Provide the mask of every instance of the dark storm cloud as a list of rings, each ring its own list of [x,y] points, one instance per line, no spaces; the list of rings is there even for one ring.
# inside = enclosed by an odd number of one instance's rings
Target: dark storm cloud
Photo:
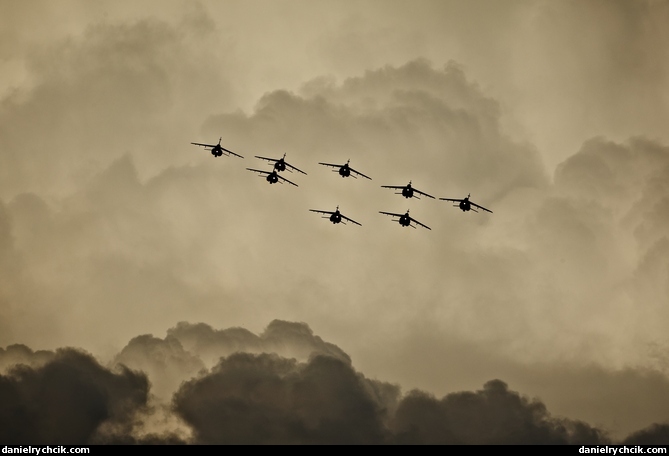
[[[412,391],[400,403],[392,425],[399,443],[410,444],[598,444],[608,442],[605,433],[583,422],[552,418],[543,403],[538,400],[530,400],[513,391],[509,391],[508,386],[500,380],[493,380],[486,383],[481,391],[452,393],[439,400],[428,394],[420,391]]]
[[[592,362],[585,364],[570,359],[533,362],[501,356],[487,344],[465,341],[450,334],[445,336],[425,325],[423,333],[401,338],[402,344],[392,351],[384,352],[370,360],[369,349],[354,358],[357,366],[364,364],[366,373],[375,372],[378,378],[393,379],[408,390],[414,388],[432,393],[437,399],[454,391],[467,391],[475,388],[469,385],[480,385],[493,378],[501,379],[525,396],[539,398],[554,417],[567,417],[607,431],[613,440],[620,440],[631,432],[647,427],[652,423],[669,423],[669,379],[666,374],[666,349],[658,345],[655,356],[658,360],[654,369],[645,369],[638,366],[618,369]],[[403,363],[400,369],[388,368],[399,360]],[[411,355],[422,352],[427,360]],[[568,337],[564,334],[555,337]]]
[[[146,335],[133,338],[116,358],[114,371],[103,368],[91,356],[72,349],[59,349],[54,352],[34,352],[26,346],[12,346],[0,352],[0,361],[18,360],[8,373],[0,376],[0,417],[15,417],[1,438],[8,443],[182,444],[187,443],[222,444],[533,444],[666,444],[666,423],[649,424],[626,437],[610,438],[607,427],[552,414],[544,401],[512,390],[501,379],[489,380],[481,390],[452,392],[440,398],[424,390],[414,389],[403,395],[398,385],[369,378],[353,368],[347,356],[331,356],[316,349],[308,360],[300,361],[273,353],[255,352],[262,348],[245,340],[251,332],[236,338],[236,353],[222,357],[211,370],[195,370],[202,365],[195,354],[185,351],[175,336],[169,335],[163,340]],[[602,370],[564,370],[524,366],[519,380],[528,385],[562,383],[573,396],[557,391],[557,400],[576,400],[587,413],[609,402],[624,413],[637,414],[632,403],[625,405],[617,399],[634,401],[634,390],[642,384],[648,395],[663,403],[668,390],[666,378],[656,373],[642,378],[632,370],[619,374]],[[175,329],[196,348],[196,341],[219,338],[218,345],[209,340],[202,346],[229,351],[231,333],[247,331],[240,327],[216,332],[206,325],[181,322]],[[305,323],[272,322],[263,334],[279,333],[291,343],[308,347],[314,338],[326,345]],[[155,385],[164,389],[157,403],[148,401]],[[121,361],[145,367],[148,375],[127,369]],[[170,411],[164,404],[169,388],[175,388]],[[512,377],[519,370],[497,364]]]
[[[462,359],[455,363],[463,369],[471,371],[470,363],[479,364],[479,375],[485,375],[487,365],[545,400],[533,399],[511,390],[500,380],[489,381],[481,391],[450,393],[439,399],[424,390],[413,390],[402,396],[398,386],[367,379],[351,367],[348,355],[319,337],[304,323],[274,321],[258,336],[243,328],[214,329],[203,323],[193,324],[182,322],[170,329],[164,341],[147,335],[133,338],[116,359],[144,366],[152,385],[162,385],[165,400],[168,390],[184,382],[175,397],[175,413],[193,429],[194,434],[167,430],[179,426],[160,405],[144,416],[148,430],[113,434],[110,441],[134,443],[157,441],[216,443],[270,442],[275,443],[332,443],[334,438],[313,423],[324,421],[322,409],[333,407],[326,419],[336,423],[343,396],[365,408],[370,400],[375,404],[377,417],[357,424],[371,427],[372,434],[365,434],[365,441],[384,443],[470,444],[507,443],[595,444],[621,440],[625,435],[624,429],[643,429],[639,435],[663,429],[662,425],[648,426],[648,416],[660,422],[669,418],[665,413],[669,383],[660,372],[628,370],[617,372],[595,367],[581,368],[571,365],[560,366],[522,364],[477,356],[473,347],[460,347]],[[318,357],[336,355],[324,366],[312,365],[309,386],[305,386],[303,370]],[[219,363],[209,372],[195,372],[197,356],[212,360],[220,357]],[[364,438],[344,426],[342,438],[357,441]],[[311,354],[311,359],[287,359],[296,353]],[[406,370],[421,370],[420,362],[406,365]],[[252,434],[259,427],[266,429],[266,433]],[[351,382],[351,371],[358,377],[358,381]],[[437,378],[440,373],[432,372],[428,377]],[[452,359],[451,355],[443,354],[440,359]],[[400,352],[394,356],[403,360],[404,354]],[[307,407],[313,406],[321,415]]]
[[[638,431],[630,435],[623,440],[621,444],[628,445],[666,445],[669,440],[669,424],[655,424]]]
[[[255,355],[238,353],[222,360],[210,373],[186,383],[175,395],[174,406],[177,413],[195,429],[195,442],[209,444],[369,444],[373,443],[428,444],[597,444],[610,442],[605,432],[582,422],[551,416],[542,401],[529,399],[509,390],[506,384],[498,379],[488,382],[481,391],[452,393],[439,400],[427,393],[415,389],[401,399],[397,387],[366,378],[341,361],[330,357],[318,355],[305,364],[268,354]]]
[[[110,426],[130,426],[134,413],[146,404],[149,386],[145,375],[125,369],[114,372],[105,369],[90,355],[71,349],[58,349],[51,360],[38,367],[19,365],[10,370],[7,374],[0,375],[0,421],[4,424],[0,429],[0,440],[8,444],[80,444],[89,442],[104,423]]]
[[[349,364],[339,359],[318,355],[305,364],[273,355],[264,354],[256,355],[239,353],[222,360],[207,376],[187,382],[175,395],[174,404],[176,412],[194,428],[197,443],[220,444],[362,444],[384,443],[386,435],[383,423],[387,416],[387,405],[379,399],[395,399],[398,391],[389,385],[369,380],[356,373]],[[389,389],[395,394],[388,394]]]

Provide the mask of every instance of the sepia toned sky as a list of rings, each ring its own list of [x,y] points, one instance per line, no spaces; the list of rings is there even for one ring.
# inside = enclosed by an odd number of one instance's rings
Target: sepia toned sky
[[[206,407],[221,390],[240,391],[253,375],[274,375],[276,390],[351,388],[350,407],[304,416],[283,403],[277,422],[322,423],[304,433],[282,428],[268,443],[313,443],[341,441],[367,443],[392,442],[491,443],[476,426],[434,433],[467,437],[446,442],[427,432],[413,435],[431,401],[458,417],[461,394],[505,399],[484,415],[503,417],[513,405],[535,417],[569,421],[528,435],[526,442],[593,441],[599,432],[618,442],[641,429],[669,441],[669,120],[669,3],[665,1],[364,0],[78,1],[0,1],[0,372],[26,391],[28,405],[40,381],[49,382],[60,364],[94,370],[96,379],[133,409],[110,407],[107,421],[78,423],[68,441],[101,441],[149,436],[204,443],[256,443],[267,437],[250,432],[217,433],[231,424],[219,409]],[[308,173],[283,173],[300,187],[273,185],[244,168],[271,169],[254,155],[281,158]],[[439,197],[461,198],[467,195],[494,213],[464,213]],[[415,187],[438,198],[405,199],[380,185],[404,185],[411,180]],[[378,211],[407,212],[432,230],[404,228]],[[336,208],[363,225],[333,225],[308,209],[332,211]],[[342,178],[317,162],[345,163],[373,179]],[[62,433],[17,423],[27,437],[52,444]],[[215,157],[190,142],[217,143],[245,157]],[[321,411],[341,402],[336,396],[299,399]],[[362,421],[325,429],[322,422],[353,414]],[[146,404],[142,427],[123,428]],[[30,364],[30,374],[10,370],[19,362]]]

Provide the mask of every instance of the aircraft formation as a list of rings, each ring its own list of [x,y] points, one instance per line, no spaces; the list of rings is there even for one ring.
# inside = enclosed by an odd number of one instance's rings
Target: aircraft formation
[[[272,170],[264,170],[252,168],[246,168],[247,170],[258,173],[260,177],[264,177],[270,184],[286,182],[297,187],[299,185],[278,174],[285,171],[291,172],[296,171],[306,176],[307,173],[286,161],[286,153],[280,158],[274,158],[259,156],[254,157],[272,164]],[[408,184],[403,186],[383,185],[381,187],[400,191],[394,193],[401,195],[407,199],[415,198],[420,199],[419,195],[436,200],[434,196],[419,190],[413,186],[411,179]],[[393,221],[398,222],[400,226],[415,228],[419,226],[431,231],[429,226],[425,225],[409,215],[409,209],[403,214],[383,211],[379,211],[380,214],[391,216]],[[318,164],[333,168],[332,172],[336,172],[342,177],[362,177],[372,181],[370,177],[351,167],[349,158],[345,164],[338,164],[319,162]],[[338,205],[334,211],[330,211],[314,209],[309,209],[309,211],[320,214],[334,224],[349,222],[362,227],[362,224],[342,214]],[[460,208],[463,212],[473,211],[478,212],[475,208],[492,213],[492,211],[471,201],[471,193],[461,199],[453,198],[440,198],[438,199],[456,203],[452,206]],[[210,152],[216,158],[223,155],[244,158],[243,156],[221,146],[221,137],[217,144],[191,143],[191,144],[203,147]]]

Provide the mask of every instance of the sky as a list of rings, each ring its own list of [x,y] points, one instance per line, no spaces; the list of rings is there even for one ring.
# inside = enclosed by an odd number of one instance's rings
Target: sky
[[[0,398],[0,423],[20,414],[0,439],[12,443],[669,443],[669,132],[669,1],[396,0],[46,1],[0,0]],[[245,168],[272,169],[254,156],[283,157],[308,174],[281,173],[299,186],[272,184]],[[372,180],[341,177],[319,163],[347,162]],[[408,184],[437,198],[406,199],[381,186]],[[464,212],[443,199],[468,196],[493,212]],[[363,226],[330,223],[309,209],[332,211],[336,208]],[[403,227],[378,211],[405,213],[432,229]],[[220,144],[244,157],[216,157],[191,142],[214,144]]]

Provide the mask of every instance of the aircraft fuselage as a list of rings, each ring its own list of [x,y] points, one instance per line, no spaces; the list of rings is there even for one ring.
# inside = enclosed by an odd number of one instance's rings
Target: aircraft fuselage
[[[280,172],[285,170],[286,168],[285,161],[284,163],[283,159],[281,159],[277,161],[274,166],[274,169]]]

